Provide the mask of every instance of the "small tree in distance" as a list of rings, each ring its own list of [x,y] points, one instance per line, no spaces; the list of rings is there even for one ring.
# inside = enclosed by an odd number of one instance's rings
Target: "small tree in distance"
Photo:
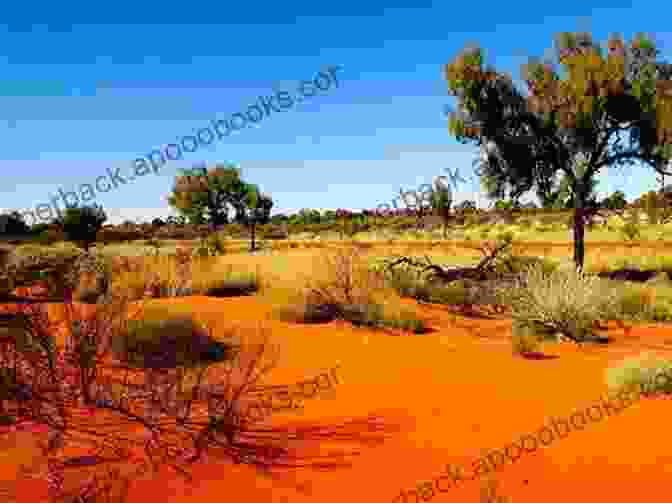
[[[93,206],[77,207],[67,208],[65,213],[58,223],[65,235],[66,240],[75,242],[86,251],[96,240],[97,232],[101,229],[104,222],[107,221],[107,217],[102,207],[98,205]]]
[[[450,211],[452,203],[452,193],[448,184],[443,181],[440,184],[440,179],[446,177],[440,177],[434,182],[435,188],[432,194],[432,206],[434,211],[437,216],[440,216],[443,222],[443,238],[446,239],[447,235],[447,227],[450,216]]]

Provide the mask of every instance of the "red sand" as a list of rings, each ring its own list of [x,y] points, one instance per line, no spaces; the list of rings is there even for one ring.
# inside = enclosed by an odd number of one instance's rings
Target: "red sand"
[[[403,491],[440,476],[448,463],[464,464],[470,472],[473,461],[487,449],[499,449],[542,427],[552,417],[565,418],[577,409],[593,405],[606,390],[603,370],[623,358],[649,349],[668,355],[672,329],[635,327],[628,333],[611,326],[608,332],[615,342],[588,348],[549,344],[546,351],[559,357],[545,360],[524,359],[511,353],[509,321],[452,319],[444,308],[419,306],[417,310],[437,331],[424,335],[395,335],[354,328],[344,323],[304,326],[273,321],[267,322],[283,352],[277,369],[270,375],[270,382],[279,384],[299,381],[333,367],[340,360],[340,383],[330,399],[307,400],[301,416],[277,416],[277,423],[300,421],[327,423],[376,413],[402,430],[380,446],[364,448],[352,467],[320,472],[304,470],[288,473],[282,481],[262,477],[252,467],[227,463],[209,463],[192,468],[196,483],[191,486],[168,472],[133,481],[129,503],[239,500],[247,502],[392,502]],[[516,503],[583,501],[628,502],[655,494],[666,494],[672,474],[672,457],[665,439],[672,412],[671,401],[643,399],[618,415],[592,424],[499,469],[500,492]],[[221,327],[232,325],[251,327],[269,311],[254,298],[221,299],[195,298],[165,300]],[[0,451],[0,482],[15,479],[17,466],[40,452],[30,448],[30,434],[17,434],[13,445],[6,440]],[[479,502],[480,481],[472,481],[442,494],[427,495],[425,501]],[[22,481],[18,501],[39,501],[46,496],[45,484]],[[54,316],[61,305],[52,307]],[[406,501],[416,503],[412,495]]]

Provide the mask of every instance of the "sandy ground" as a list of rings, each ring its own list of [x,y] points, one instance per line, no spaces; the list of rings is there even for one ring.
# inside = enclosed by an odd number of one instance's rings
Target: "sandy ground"
[[[381,445],[363,448],[351,467],[323,471],[297,470],[275,480],[261,475],[249,466],[214,461],[193,467],[194,485],[168,472],[133,480],[129,502],[183,502],[235,500],[254,502],[339,502],[343,501],[420,502],[412,493],[403,498],[399,494],[445,474],[446,464],[464,465],[466,474],[473,473],[472,463],[488,449],[501,449],[528,433],[534,433],[554,418],[567,418],[575,411],[596,404],[605,390],[604,369],[622,358],[650,349],[669,356],[672,345],[672,329],[639,326],[627,331],[612,326],[608,332],[616,340],[606,346],[579,349],[572,345],[549,344],[545,351],[556,358],[528,361],[511,353],[509,320],[454,319],[444,308],[420,306],[417,313],[429,321],[434,331],[425,335],[397,335],[357,329],[343,323],[307,326],[268,321],[274,341],[282,347],[281,361],[269,378],[269,383],[291,383],[316,375],[340,362],[340,383],[330,396],[307,401],[302,413],[274,416],[274,424],[300,422],[330,424],[374,414],[399,430]],[[645,494],[665,494],[672,476],[672,456],[665,432],[672,415],[671,401],[644,399],[615,415],[573,430],[567,436],[501,467],[497,476],[502,493],[515,503],[566,502],[568,497],[584,501],[629,502]],[[172,310],[182,310],[222,328],[226,326],[253,327],[269,310],[254,297],[234,299],[193,298],[162,300]],[[17,480],[18,501],[44,501],[46,485],[19,478],[18,466],[39,454],[31,433],[22,433],[3,441],[0,451],[0,481]],[[425,493],[424,501],[478,502],[482,483],[473,479],[443,493]]]

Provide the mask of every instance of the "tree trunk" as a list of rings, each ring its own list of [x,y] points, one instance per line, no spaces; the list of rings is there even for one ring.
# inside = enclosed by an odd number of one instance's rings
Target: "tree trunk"
[[[582,180],[578,180],[576,185],[575,192],[576,195],[575,199],[574,230],[574,262],[578,270],[583,270],[585,253],[585,214],[585,192]]]
[[[253,253],[256,249],[255,233],[256,229],[256,220],[252,222],[251,227],[251,250]]]

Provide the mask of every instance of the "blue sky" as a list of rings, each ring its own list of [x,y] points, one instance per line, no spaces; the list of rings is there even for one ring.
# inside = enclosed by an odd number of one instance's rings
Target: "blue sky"
[[[24,11],[13,11],[6,5],[0,30],[0,133],[2,140],[0,209],[25,210],[47,202],[61,190],[68,191],[116,169],[130,173],[133,160],[209,125],[212,120],[226,118],[278,90],[295,94],[298,84],[332,65],[340,65],[339,84],[282,112],[273,112],[255,125],[163,165],[158,175],[152,173],[96,197],[114,223],[174,214],[165,201],[179,168],[230,160],[240,165],[244,177],[273,195],[275,212],[305,208],[373,208],[396,197],[400,190],[414,190],[450,169],[469,179],[477,151],[450,138],[442,106],[455,101],[448,96],[442,68],[466,44],[477,41],[486,52],[486,61],[518,78],[520,65],[530,56],[543,57],[559,31],[589,30],[597,40],[605,42],[610,32],[620,32],[628,39],[638,31],[652,33],[665,59],[672,60],[672,37],[665,31],[670,9],[658,3],[655,12],[618,1],[581,2],[462,4],[416,0],[392,2],[212,2],[186,3],[114,2],[110,8],[98,2],[55,4],[45,7],[27,3]],[[657,185],[652,170],[638,166],[630,171],[607,173],[600,178],[601,191],[623,190],[629,200]],[[468,181],[455,199],[476,199],[477,184]]]

